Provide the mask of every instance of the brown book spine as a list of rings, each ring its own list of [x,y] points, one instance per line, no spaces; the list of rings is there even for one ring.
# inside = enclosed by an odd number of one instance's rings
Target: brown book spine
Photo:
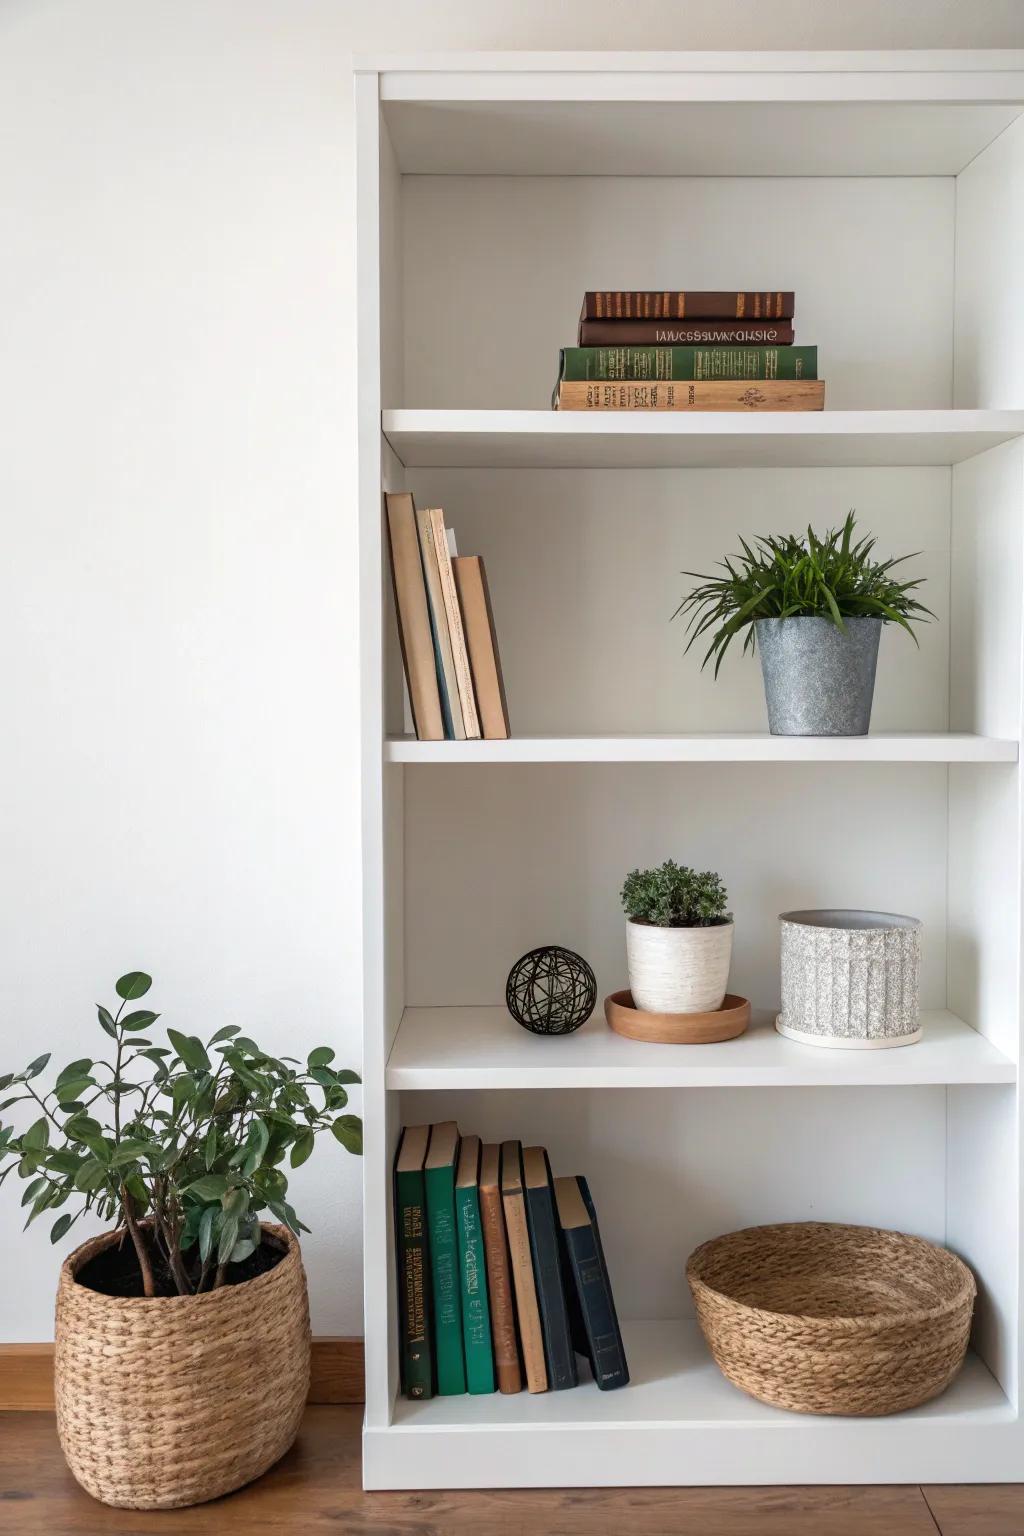
[[[794,340],[794,328],[791,320],[771,321],[756,321],[724,319],[676,321],[672,320],[596,320],[582,319],[579,326],[578,341],[579,346],[750,345],[767,346],[790,345]]]
[[[420,740],[444,740],[444,730],[437,679],[434,651],[413,498],[410,493],[387,493],[386,498],[387,524],[400,642],[416,733]]]
[[[448,626],[458,689],[458,700],[451,700],[453,711],[457,702],[461,707],[466,737],[470,739],[481,739],[481,730],[474,692],[471,668],[446,535],[443,509],[435,508],[428,511],[438,565],[441,588]]]
[[[483,737],[487,739],[507,739],[510,734],[507,704],[486,574],[482,558],[477,556],[454,557],[452,564],[461,611]]]
[[[777,291],[589,291],[585,294],[582,318],[593,320],[627,320],[656,319],[686,320],[731,318],[745,321],[791,319],[795,312],[795,296],[793,292]]]
[[[754,382],[742,380],[714,380],[693,382],[648,381],[644,382],[608,381],[560,382],[555,408],[565,410],[598,411],[800,411],[823,410],[825,381],[813,380],[770,380]]]
[[[548,1383],[538,1302],[537,1298],[520,1164],[520,1144],[515,1141],[502,1143],[501,1157],[502,1196],[524,1364],[528,1391],[534,1393],[547,1391]]]
[[[496,1144],[482,1147],[479,1194],[488,1286],[492,1340],[498,1390],[506,1395],[522,1391],[522,1374],[517,1343],[515,1309],[510,1261],[498,1170],[499,1149]]]

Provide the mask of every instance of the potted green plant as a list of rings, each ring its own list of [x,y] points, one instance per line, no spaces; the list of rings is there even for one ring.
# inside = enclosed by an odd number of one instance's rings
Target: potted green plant
[[[716,676],[733,637],[744,633],[743,650],[759,650],[771,733],[782,735],[864,735],[869,729],[880,632],[884,624],[898,624],[917,641],[911,623],[935,617],[914,596],[923,579],[900,580],[894,570],[912,555],[878,561],[873,558],[875,538],[854,539],[855,515],[851,510],[842,527],[819,538],[809,526],[806,536],[772,535],[755,539],[753,548],[741,538],[742,554],[720,561],[724,574],[712,576],[683,572],[702,583],[686,596],[674,616],[688,614],[689,648],[700,636],[712,636],[701,666],[714,658]]]
[[[631,871],[620,893],[626,917],[627,957],[630,988],[635,1006],[646,1012],[671,1014],[711,1012],[721,1007],[727,988],[734,926],[725,887],[716,872],[699,872],[670,860],[657,868]]]
[[[86,1490],[105,1503],[138,1509],[180,1506],[215,1498],[259,1476],[290,1447],[298,1428],[309,1380],[308,1303],[297,1237],[305,1228],[290,1203],[285,1167],[305,1163],[324,1129],[352,1154],[362,1152],[362,1121],[344,1110],[355,1073],[333,1067],[333,1050],[317,1046],[304,1061],[274,1058],[232,1024],[219,1028],[206,1040],[168,1028],[166,1045],[149,1037],[158,1014],[134,1005],[151,989],[150,976],[133,971],[117,980],[118,1010],[98,1007],[98,1024],[106,1038],[100,1059],[82,1056],[63,1068],[48,1091],[39,1086],[50,1055],[41,1055],[22,1071],[0,1076],[0,1116],[17,1106],[24,1129],[0,1122],[0,1183],[14,1172],[24,1180],[28,1221],[57,1213],[50,1240],[57,1243],[87,1211],[113,1227],[72,1252],[62,1267],[56,1303],[55,1390],[59,1436],[71,1471]]]

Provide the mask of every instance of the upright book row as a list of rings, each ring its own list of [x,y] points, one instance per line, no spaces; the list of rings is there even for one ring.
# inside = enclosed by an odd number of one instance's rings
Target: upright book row
[[[406,1127],[395,1164],[395,1206],[402,1390],[410,1399],[452,1394],[560,1390],[578,1385],[577,1353],[587,1359],[596,1386],[605,1391],[627,1384],[629,1377],[594,1206],[584,1177],[552,1177],[546,1150],[517,1142],[482,1144],[478,1136],[460,1137],[456,1122]]]
[[[399,633],[409,697],[417,739],[427,740],[506,739],[509,735],[508,713],[486,573],[480,556],[459,557],[442,509],[416,509],[411,493],[403,492],[386,495],[387,529]]]
[[[824,408],[824,384],[817,378],[817,347],[794,345],[795,294],[781,291],[664,291],[588,291],[584,297],[576,347],[562,348],[553,406],[563,410],[815,410]]]

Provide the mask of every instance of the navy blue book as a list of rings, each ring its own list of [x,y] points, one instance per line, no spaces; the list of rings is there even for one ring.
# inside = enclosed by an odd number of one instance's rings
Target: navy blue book
[[[524,1147],[522,1153],[527,1216],[535,1283],[540,1314],[549,1391],[576,1386],[578,1378],[559,1249],[559,1232],[549,1166],[546,1151],[540,1147]]]
[[[629,1375],[595,1211],[586,1180],[580,1177],[558,1177],[554,1181],[555,1198],[567,1265],[572,1276],[582,1336],[577,1345],[589,1360],[596,1385],[602,1390],[611,1390],[628,1384]]]

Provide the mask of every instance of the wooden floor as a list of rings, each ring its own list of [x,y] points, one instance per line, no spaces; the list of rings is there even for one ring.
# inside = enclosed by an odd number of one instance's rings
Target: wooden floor
[[[0,1531],[5,1536],[75,1536],[159,1532],[161,1536],[246,1532],[261,1536],[325,1531],[350,1536],[637,1536],[937,1536],[1024,1536],[1024,1486],[584,1490],[463,1493],[362,1494],[359,1484],[360,1408],[310,1407],[296,1448],[261,1481],[223,1500],[188,1510],[147,1514],[104,1508],[76,1487],[61,1458],[50,1413],[0,1413]]]

